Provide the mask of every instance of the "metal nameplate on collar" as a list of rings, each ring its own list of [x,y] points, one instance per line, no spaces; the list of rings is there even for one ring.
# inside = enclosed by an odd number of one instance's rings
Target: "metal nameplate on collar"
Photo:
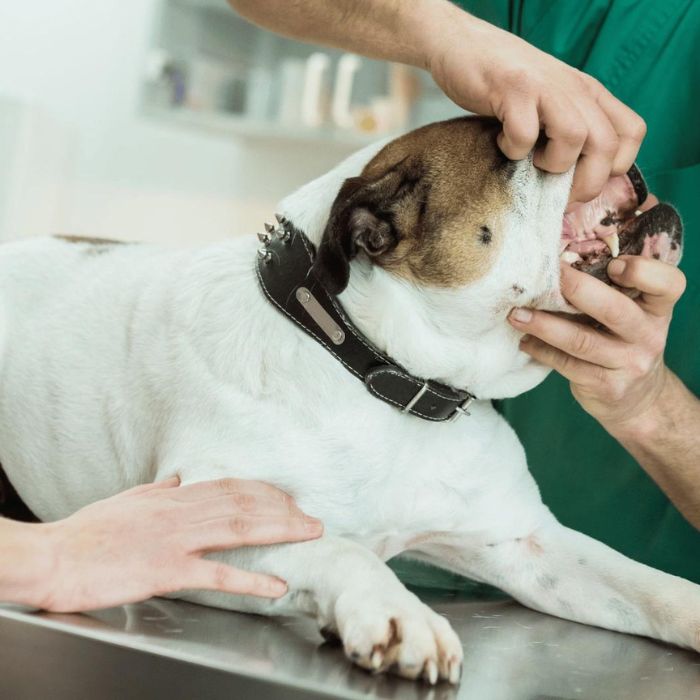
[[[341,345],[345,339],[345,333],[335,322],[309,290],[307,287],[299,287],[296,291],[295,296],[318,326],[328,337],[335,345]]]

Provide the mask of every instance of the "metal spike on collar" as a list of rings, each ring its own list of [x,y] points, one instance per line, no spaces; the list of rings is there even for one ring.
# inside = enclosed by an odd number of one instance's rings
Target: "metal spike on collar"
[[[279,240],[284,242],[288,242],[291,238],[291,232],[289,229],[289,223],[288,219],[284,216],[276,212],[275,217],[279,225],[275,231],[275,233]]]
[[[269,223],[265,223],[264,225],[265,231],[269,234],[273,234],[275,231],[275,227],[274,225]]]
[[[259,248],[257,252],[258,258],[267,264],[272,260],[272,255],[271,251],[264,247],[263,248]]]
[[[266,246],[270,244],[272,240],[271,234],[267,233],[257,233],[258,240]]]

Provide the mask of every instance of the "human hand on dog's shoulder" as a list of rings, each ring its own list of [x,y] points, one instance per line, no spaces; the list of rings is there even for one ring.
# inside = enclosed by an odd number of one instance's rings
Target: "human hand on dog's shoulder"
[[[235,479],[223,479],[181,486],[177,476],[157,483],[142,485],[85,507],[64,520],[43,524],[28,524],[0,519],[0,551],[5,551],[4,562],[13,561],[0,576],[0,600],[27,604],[55,612],[74,612],[128,603],[185,589],[209,589],[228,593],[276,598],[286,594],[286,583],[273,576],[243,571],[202,557],[206,553],[239,547],[306,540],[319,537],[324,530],[319,520],[303,515],[291,497],[269,484]]]

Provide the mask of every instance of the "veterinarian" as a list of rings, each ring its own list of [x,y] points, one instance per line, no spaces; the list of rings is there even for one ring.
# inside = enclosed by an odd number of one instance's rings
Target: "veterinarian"
[[[18,603],[58,612],[73,612],[119,605],[189,588],[197,588],[274,598],[286,594],[286,584],[278,578],[244,571],[202,558],[208,552],[245,546],[305,540],[320,537],[323,529],[320,521],[303,515],[289,496],[268,484],[234,479],[225,479],[181,486],[177,477],[159,483],[143,485],[85,507],[64,520],[45,524],[0,518],[0,601]],[[0,501],[11,502],[0,479]],[[31,520],[31,513],[15,511],[11,516]]]
[[[299,0],[230,0],[232,6],[249,20],[283,35],[426,68],[450,98],[469,111],[495,116],[504,124],[498,145],[513,160],[527,156],[543,128],[547,139],[535,153],[535,164],[550,172],[564,172],[577,162],[571,201],[587,201],[596,196],[610,175],[625,172],[636,158],[653,194],[676,205],[683,216],[687,233],[682,272],[655,260],[624,256],[610,262],[609,275],[617,284],[644,292],[637,302],[585,274],[566,268],[562,274],[562,289],[571,303],[610,329],[605,332],[539,311],[515,309],[509,318],[525,335],[521,349],[558,372],[530,393],[500,405],[526,447],[530,466],[546,503],[563,524],[589,534],[637,560],[700,583],[700,378],[698,309],[700,305],[700,129],[700,63],[696,58],[700,33],[700,4],[691,0],[641,0],[635,3],[612,0],[462,0],[462,9],[444,0],[397,2],[393,0]],[[414,583],[455,586],[446,576],[401,570]],[[667,338],[672,312],[675,320]]]

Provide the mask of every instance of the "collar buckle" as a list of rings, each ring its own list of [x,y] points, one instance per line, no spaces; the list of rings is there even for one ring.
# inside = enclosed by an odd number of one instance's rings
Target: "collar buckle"
[[[422,386],[410,400],[402,409],[402,413],[410,413],[411,410],[425,393],[428,388],[428,383],[429,382],[425,381]]]
[[[468,409],[475,399],[474,395],[468,395],[468,397],[460,404],[455,408],[453,415],[449,418],[449,422],[454,422],[463,416],[472,416],[468,410]]]

